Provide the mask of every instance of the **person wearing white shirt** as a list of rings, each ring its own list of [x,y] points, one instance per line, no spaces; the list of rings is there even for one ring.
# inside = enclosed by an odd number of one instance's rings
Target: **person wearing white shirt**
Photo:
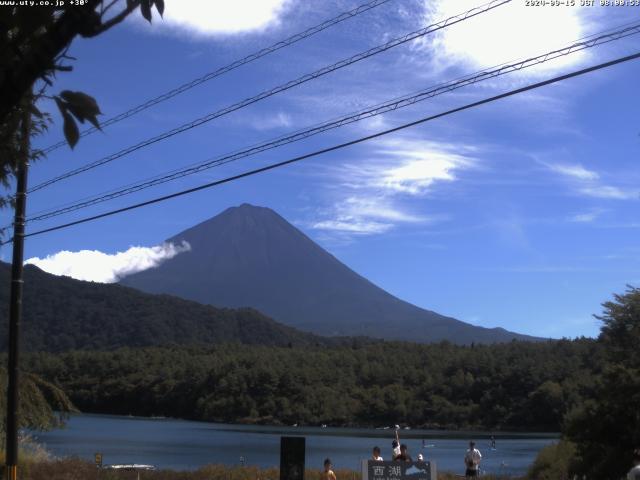
[[[378,446],[374,446],[373,448],[372,455],[372,460],[375,461],[384,461],[383,457],[381,457],[381,451],[379,447]]]
[[[392,442],[392,461],[395,461],[396,459],[400,454],[400,444],[398,432],[399,428],[399,425],[395,425],[395,438]]]
[[[475,448],[475,442],[471,441],[470,440],[469,447],[464,457],[465,467],[466,467],[465,474],[466,479],[474,478],[478,477],[479,471],[479,466],[482,456],[479,450]]]

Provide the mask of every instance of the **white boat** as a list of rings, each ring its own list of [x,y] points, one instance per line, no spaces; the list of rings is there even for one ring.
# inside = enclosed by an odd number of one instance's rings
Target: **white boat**
[[[100,468],[108,469],[112,469],[122,471],[136,471],[137,480],[140,480],[140,472],[143,471],[155,470],[155,465],[139,464],[114,464],[112,465],[104,465]]]
[[[155,470],[155,465],[137,464],[115,464],[113,465],[104,465],[102,468],[122,470]]]

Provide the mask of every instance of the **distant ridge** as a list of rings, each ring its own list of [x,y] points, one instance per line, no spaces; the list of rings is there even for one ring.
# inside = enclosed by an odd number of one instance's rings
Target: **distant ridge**
[[[117,284],[105,284],[76,280],[68,277],[51,275],[32,265],[26,265],[25,270],[24,302],[21,337],[25,349],[30,351],[109,350],[121,347],[136,347],[179,344],[185,345],[206,345],[222,343],[235,343],[277,346],[302,346],[331,343],[329,339],[302,332],[280,324],[252,309],[221,309],[166,295],[152,295]],[[8,319],[10,265],[0,261],[0,311]],[[0,351],[6,350],[8,321],[0,322]]]
[[[449,341],[463,344],[505,342],[515,339],[532,340],[537,338],[510,332],[501,328],[490,329],[476,326],[417,307],[393,296],[351,270],[271,209],[244,204],[226,210],[218,215],[172,237],[168,241],[176,243],[187,241],[191,246],[191,251],[180,254],[157,267],[128,276],[120,283],[151,293],[166,293],[207,304],[229,307],[252,307],[289,326],[322,335],[359,336],[421,342]]]

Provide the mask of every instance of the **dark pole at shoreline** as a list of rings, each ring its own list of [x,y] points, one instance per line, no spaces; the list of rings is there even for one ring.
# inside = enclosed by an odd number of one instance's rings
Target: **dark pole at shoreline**
[[[30,108],[31,96],[29,93],[23,105],[20,133],[20,148],[19,157],[16,161],[16,190],[11,283],[9,329],[9,341],[6,434],[6,480],[17,480],[18,444],[19,382],[19,336],[22,308],[24,239],[26,204],[27,176],[29,163],[30,149],[31,112]]]

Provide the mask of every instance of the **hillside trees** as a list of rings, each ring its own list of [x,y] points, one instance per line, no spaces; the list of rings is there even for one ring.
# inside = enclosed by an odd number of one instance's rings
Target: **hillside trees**
[[[518,342],[472,348],[447,344],[424,345],[388,342],[365,345],[355,348],[348,345],[279,347],[254,345],[180,346],[118,349],[111,351],[79,351],[56,353],[35,353],[24,357],[29,369],[53,381],[66,391],[81,410],[96,413],[131,414],[147,416],[159,415],[211,421],[277,424],[320,424],[373,426],[407,424],[415,427],[509,429],[536,431],[559,431],[562,414],[581,402],[581,392],[589,387],[594,371],[589,361],[599,348],[594,340],[584,340],[535,343]],[[573,376],[572,382],[562,381]]]
[[[632,465],[633,450],[640,445],[640,289],[630,287],[623,295],[614,295],[614,300],[603,304],[604,310],[603,315],[596,317],[603,322],[599,339],[605,353],[605,367],[594,386],[588,393],[586,402],[568,416],[565,431],[566,436],[577,444],[578,464],[578,473],[587,475],[592,478],[620,478]]]

